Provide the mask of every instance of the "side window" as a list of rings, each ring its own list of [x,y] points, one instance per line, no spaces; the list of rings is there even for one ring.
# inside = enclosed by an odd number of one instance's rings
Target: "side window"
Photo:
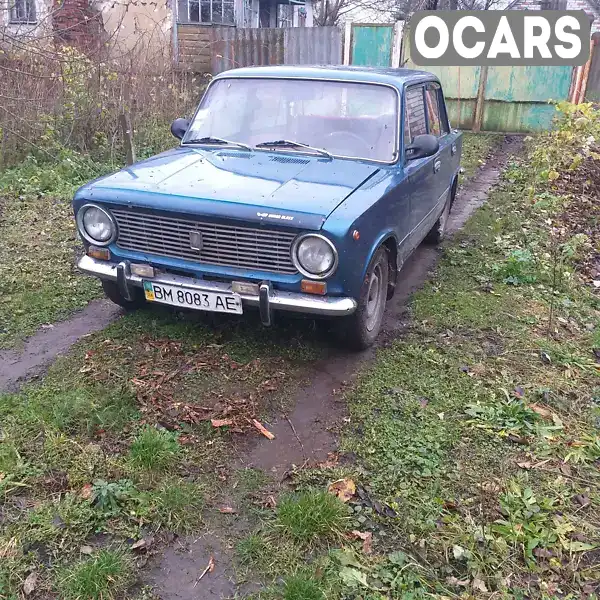
[[[428,132],[438,137],[449,133],[447,121],[445,113],[441,89],[439,84],[431,83],[426,86],[425,94],[427,110]]]
[[[414,86],[406,90],[405,101],[405,129],[404,136],[406,145],[410,144],[416,136],[427,133],[427,128],[425,114],[423,88],[422,86]]]
[[[441,133],[440,127],[439,108],[438,93],[437,95],[438,88],[433,84],[427,84],[425,91],[425,95],[427,108],[427,112],[428,132],[436,137],[440,137]]]

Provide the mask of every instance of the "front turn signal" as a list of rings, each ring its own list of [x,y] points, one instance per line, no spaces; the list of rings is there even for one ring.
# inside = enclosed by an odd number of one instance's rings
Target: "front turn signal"
[[[101,260],[109,261],[111,257],[109,248],[103,248],[91,245],[87,249],[87,255],[93,258]]]
[[[327,286],[325,282],[317,281],[305,280],[301,280],[301,291],[305,293],[320,295],[325,295],[327,291]]]

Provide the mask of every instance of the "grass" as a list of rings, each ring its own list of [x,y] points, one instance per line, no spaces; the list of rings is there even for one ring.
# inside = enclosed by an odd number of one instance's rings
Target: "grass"
[[[300,322],[256,334],[257,323],[250,320],[206,320],[159,310],[127,315],[104,330],[85,339],[53,364],[43,381],[26,385],[19,393],[0,395],[0,418],[2,422],[0,450],[0,496],[3,502],[3,519],[0,530],[0,596],[17,597],[29,572],[40,571],[39,588],[59,597],[71,598],[87,576],[79,549],[89,546],[95,556],[105,545],[122,547],[123,540],[139,540],[153,531],[157,551],[168,531],[182,535],[201,533],[208,526],[222,528],[226,519],[234,529],[238,518],[246,521],[237,536],[245,535],[268,511],[257,502],[270,478],[257,469],[244,469],[232,475],[233,443],[239,434],[211,426],[210,418],[232,418],[240,432],[259,435],[248,423],[248,417],[262,418],[275,406],[279,406],[303,375],[303,368],[320,355],[319,345],[308,336]],[[298,560],[300,550],[290,543],[279,559],[289,566]],[[227,502],[236,506],[239,515],[222,516],[217,509]],[[119,596],[120,583],[110,592],[97,587],[102,597]],[[73,581],[70,593],[64,581]],[[123,545],[122,554],[127,559],[129,552]]]
[[[297,597],[303,597],[304,582],[313,582],[306,596],[427,599],[469,597],[544,600],[594,598],[600,564],[600,479],[596,470],[600,454],[599,418],[600,374],[593,350],[600,327],[600,305],[584,271],[594,247],[572,260],[569,249],[580,230],[572,225],[574,208],[568,196],[573,187],[540,181],[540,168],[517,159],[509,165],[502,182],[461,233],[446,245],[434,278],[412,299],[412,324],[401,337],[379,351],[375,361],[346,394],[349,413],[341,442],[346,459],[336,466],[296,472],[293,483],[300,489],[324,489],[328,482],[344,477],[354,479],[361,491],[347,504],[345,536],[337,538],[338,550],[320,551],[313,540],[334,540],[327,528],[303,546],[314,510],[300,509],[285,496],[280,502],[275,519],[237,548],[244,570],[258,569],[266,581],[293,581],[302,568],[312,560],[326,580],[301,574]],[[279,562],[276,555],[292,545],[301,552]],[[564,231],[558,243],[552,235],[548,223]],[[274,585],[272,596],[283,597],[286,587]],[[284,527],[280,521],[281,501],[287,520]],[[576,186],[577,174],[567,174],[571,185]]]
[[[144,427],[136,436],[131,445],[129,456],[131,462],[134,467],[164,471],[173,465],[181,451],[181,448],[177,440],[177,435],[172,432],[151,427]]]
[[[309,491],[298,494],[293,494],[282,497],[278,505],[276,515],[276,526],[283,534],[304,545],[311,545],[318,541],[325,542],[334,540],[340,536],[345,529],[348,520],[346,507],[334,496],[324,491]]]
[[[463,147],[461,161],[461,165],[464,170],[462,178],[462,183],[474,177],[478,168],[485,163],[491,152],[498,148],[502,141],[502,136],[496,134],[463,132]]]
[[[64,150],[53,162],[44,161],[40,162],[31,156],[19,166],[0,173],[0,348],[13,345],[43,325],[68,317],[73,311],[83,307],[92,299],[99,296],[99,287],[94,280],[80,276],[75,272],[74,263],[80,248],[70,203],[72,195],[78,186],[105,172],[115,169],[114,165],[97,163],[86,157]]]
[[[28,573],[39,572],[39,590],[58,597],[93,597],[96,588],[103,598],[118,597],[131,579],[108,573],[109,588],[102,588],[103,567],[94,562],[102,551],[118,547],[126,576],[132,563],[123,540],[138,540],[154,531],[157,552],[167,531],[195,535],[210,526],[236,545],[241,576],[264,577],[266,596],[313,597],[319,590],[334,599],[344,581],[361,581],[365,562],[349,555],[327,556],[326,550],[338,544],[359,551],[362,541],[350,538],[349,530],[370,531],[379,517],[374,507],[346,506],[325,492],[327,480],[340,478],[342,473],[316,472],[295,493],[276,499],[278,484],[256,468],[233,471],[235,441],[240,434],[258,435],[247,419],[263,419],[276,407],[282,407],[313,361],[323,355],[320,341],[301,319],[264,330],[250,314],[238,319],[176,313],[161,309],[130,314],[77,344],[69,354],[57,360],[43,380],[26,386],[19,393],[0,395],[1,436],[0,451],[0,494],[3,504],[0,531],[0,596],[18,597]],[[383,403],[372,386],[372,399],[365,399],[364,419],[395,442],[388,448],[363,424],[361,433],[377,451],[404,462],[435,491],[435,478],[447,468],[446,455],[454,448],[461,431],[457,425],[447,431],[433,419],[427,424],[428,440],[420,441],[413,433],[421,424],[419,413],[399,412],[401,392],[386,393]],[[378,477],[366,494],[378,494],[391,504],[395,501],[386,495],[390,479],[410,488],[410,477],[399,477],[399,468],[382,460],[369,465],[366,451],[356,448],[366,479],[371,468]],[[399,565],[386,559],[372,573],[382,580],[397,578],[398,586],[410,593],[420,587],[425,575],[408,560]],[[469,283],[465,283],[456,305],[474,313],[478,303],[465,304]],[[230,428],[212,428],[210,418],[229,418],[234,422]],[[423,502],[423,511],[434,522],[436,500]],[[410,369],[419,363],[425,343],[415,350]],[[472,379],[466,374],[457,388],[469,392]],[[413,436],[413,449],[404,449],[399,437]],[[400,386],[381,370],[387,390]],[[593,447],[577,446],[579,455],[594,456]],[[14,340],[26,330],[15,326],[8,339]],[[218,511],[229,503],[237,513],[224,515]],[[578,363],[580,357],[574,352],[560,360]],[[92,548],[91,557],[83,559],[81,547]],[[82,588],[87,580],[100,581],[96,587]],[[425,372],[418,385],[425,388],[429,383]],[[360,427],[358,411],[349,426]],[[427,444],[436,442],[436,451],[427,452]],[[302,578],[317,584],[302,587]],[[454,390],[450,376],[443,383]],[[387,414],[394,423],[383,423]],[[426,360],[438,360],[431,352]],[[415,502],[425,498],[415,493]],[[462,254],[451,259],[462,262]]]
[[[301,575],[295,575],[286,579],[283,584],[283,600],[322,600],[326,597],[324,592],[318,583],[311,578]]]
[[[97,555],[72,566],[58,570],[56,577],[57,587],[61,593],[61,597],[67,600],[111,600],[118,597],[127,587],[132,579],[132,566],[128,557],[122,551],[108,550],[100,550]]]

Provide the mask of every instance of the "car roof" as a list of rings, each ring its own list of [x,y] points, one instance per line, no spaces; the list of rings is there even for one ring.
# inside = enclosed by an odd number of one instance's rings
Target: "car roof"
[[[416,83],[424,81],[439,81],[435,75],[425,71],[402,68],[394,68],[347,66],[286,66],[264,66],[237,68],[220,73],[215,79],[231,77],[254,77],[316,79],[347,81],[352,81],[368,83],[386,84],[401,89],[406,83]]]

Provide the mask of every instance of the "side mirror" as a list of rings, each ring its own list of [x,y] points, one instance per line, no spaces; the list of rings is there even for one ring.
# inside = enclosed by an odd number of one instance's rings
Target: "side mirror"
[[[436,136],[429,134],[423,134],[415,137],[412,144],[406,147],[405,152],[407,160],[412,160],[431,156],[437,153],[439,149],[439,142]]]
[[[181,140],[189,128],[190,123],[189,119],[179,118],[174,120],[171,126],[171,132],[173,136]]]

